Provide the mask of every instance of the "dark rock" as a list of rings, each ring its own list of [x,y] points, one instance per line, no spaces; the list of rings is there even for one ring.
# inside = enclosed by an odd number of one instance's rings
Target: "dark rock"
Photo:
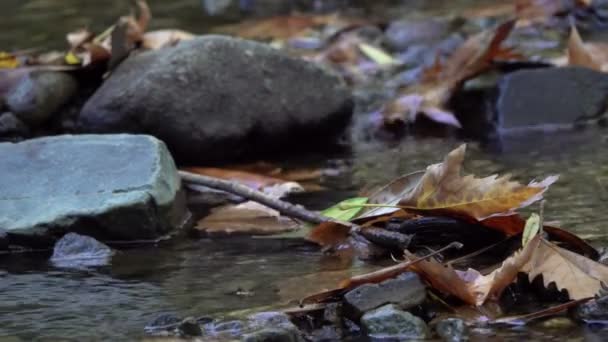
[[[14,114],[10,112],[6,112],[4,113],[0,113],[0,141],[5,140],[17,140],[25,138],[30,135],[30,131],[28,127],[18,118]]]
[[[31,71],[16,84],[6,95],[6,103],[9,109],[19,118],[29,125],[40,125],[46,121],[63,105],[67,103],[77,91],[78,87],[78,82],[74,77],[66,73],[50,71]]]
[[[243,341],[301,341],[302,339],[298,329],[290,320],[286,314],[279,312],[259,312],[248,317],[248,326],[253,332],[244,336]]]
[[[202,330],[199,324],[196,319],[192,317],[188,317],[179,323],[176,329],[179,335],[183,337],[191,337],[202,336],[203,334]]]
[[[312,340],[321,342],[322,341],[338,341],[342,340],[342,334],[340,329],[335,326],[331,325],[326,325],[312,332]]]
[[[174,330],[177,325],[183,320],[174,314],[170,313],[163,313],[156,317],[153,321],[149,323],[144,327],[144,331],[149,334],[156,334],[160,332],[169,331]]]
[[[278,328],[266,328],[243,336],[241,341],[246,342],[296,342],[300,341],[298,336],[292,331],[284,329]]]
[[[222,335],[239,336],[243,333],[243,331],[246,327],[242,321],[235,320],[233,321],[223,322],[216,324],[210,324],[205,327],[207,332],[208,333],[214,336],[218,335]]]
[[[10,239],[21,236],[39,239],[62,236],[67,232],[76,232],[94,237],[101,240],[128,240],[151,239],[167,233],[182,223],[187,212],[183,204],[183,195],[179,192],[180,180],[171,156],[163,143],[153,137],[141,135],[91,135],[71,136],[67,135],[29,140],[17,144],[5,143],[0,144],[0,210],[0,226],[7,231]]]
[[[385,34],[388,43],[393,49],[400,50],[404,50],[413,45],[420,44],[427,44],[434,41],[438,41],[445,37],[449,32],[450,28],[450,24],[448,21],[435,19],[421,19],[417,20],[403,20],[392,22],[388,27]]]
[[[597,299],[595,299],[579,305],[576,308],[573,312],[573,316],[575,319],[589,323],[600,321],[607,322],[608,320],[608,296],[604,296]]]
[[[376,339],[393,339],[397,340],[418,339],[426,339],[429,335],[428,329],[424,321],[408,312],[402,311],[390,304],[369,312],[362,316],[361,323],[369,337]]]
[[[549,68],[517,71],[504,77],[500,85],[500,93],[496,105],[499,125],[499,129],[505,131],[524,128],[536,127],[547,128],[566,126],[571,128],[577,120],[593,118],[602,114],[608,99],[608,75],[585,68],[575,67]]]
[[[81,235],[74,233],[68,233],[58,241],[55,245],[52,256],[50,260],[55,267],[78,267],[103,266],[109,264],[114,253],[112,249],[104,244],[90,237]]]
[[[315,64],[289,57],[265,44],[221,36],[205,36],[168,48],[142,53],[124,61],[87,103],[81,112],[79,124],[83,130],[97,132],[147,132],[165,141],[178,160],[198,163],[250,158],[294,150],[309,150],[315,147],[327,147],[348,124],[353,109],[350,92],[340,79]]]
[[[346,315],[356,320],[366,312],[387,304],[394,304],[401,309],[406,310],[422,303],[426,297],[426,289],[417,274],[411,272],[407,272],[394,279],[390,279],[378,284],[366,284],[358,287],[350,291],[344,295],[344,300]]]
[[[464,341],[468,339],[467,333],[467,329],[465,323],[462,319],[454,318],[448,318],[440,321],[436,324],[435,329],[437,333],[442,339],[442,340],[451,342]]]
[[[7,234],[5,230],[1,229],[0,230],[0,251],[5,251],[9,249],[8,235]]]

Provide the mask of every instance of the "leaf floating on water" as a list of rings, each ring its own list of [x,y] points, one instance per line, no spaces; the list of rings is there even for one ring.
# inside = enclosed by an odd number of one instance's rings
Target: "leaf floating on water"
[[[461,176],[461,170],[467,145],[462,146],[449,153],[444,162],[429,166],[416,187],[399,201],[400,206],[422,211],[437,211],[463,215],[480,220],[493,216],[511,215],[516,209],[524,207],[541,199],[543,194],[559,177],[551,176],[540,182],[532,182],[528,185],[523,185],[510,179],[508,175],[499,178],[495,175],[484,178],[477,178],[471,175]]]

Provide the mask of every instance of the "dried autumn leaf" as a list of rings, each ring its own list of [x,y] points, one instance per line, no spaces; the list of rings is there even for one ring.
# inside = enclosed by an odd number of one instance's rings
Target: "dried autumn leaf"
[[[465,271],[460,271],[444,265],[432,260],[425,260],[411,266],[410,269],[420,275],[436,289],[445,293],[453,295],[468,304],[479,306],[489,299],[495,299],[499,298],[503,290],[512,282],[523,267],[528,263],[534,252],[539,245],[541,240],[540,236],[536,236],[522,249],[516,252],[504,261],[500,267],[487,275],[483,275],[478,271],[473,269],[469,269]],[[406,251],[406,256],[409,260],[413,260],[417,257]]]
[[[530,280],[534,279],[537,275],[542,275],[545,287],[553,281],[559,290],[566,289],[568,292],[570,299],[577,300],[592,297],[598,294],[603,284],[608,284],[608,267],[585,257],[562,248],[545,240],[541,240],[534,252],[531,258],[520,270],[527,273]]]
[[[197,230],[203,231],[207,234],[213,236],[240,235],[262,235],[277,234],[295,230],[299,227],[298,223],[286,217],[281,216],[278,211],[255,202],[250,201],[236,205],[228,205],[214,209],[211,214],[199,221],[196,226]]]
[[[601,71],[602,69],[601,63],[598,62],[594,57],[594,56],[588,49],[583,42],[575,26],[572,24],[570,36],[568,42],[567,50],[568,60],[568,64],[574,66],[581,66],[589,68],[594,70]]]
[[[498,178],[494,175],[484,178],[476,178],[472,175],[461,176],[461,170],[467,145],[463,145],[448,154],[443,163],[436,164],[429,166],[416,187],[399,201],[399,206],[422,211],[436,211],[448,214],[467,216],[480,220],[493,216],[511,215],[516,209],[524,207],[541,199],[543,194],[551,184],[557,180],[558,176],[551,176],[540,182],[532,182],[528,185],[523,185],[510,179],[509,175]]]
[[[494,30],[481,32],[468,38],[442,65],[437,58],[434,65],[424,71],[424,81],[420,84],[406,89],[394,100],[390,102],[380,110],[385,123],[389,127],[398,123],[408,123],[413,122],[419,113],[423,114],[433,121],[460,128],[460,122],[450,111],[445,109],[446,104],[453,93],[467,81],[491,69],[494,60],[519,58],[518,54],[514,53],[512,49],[501,46],[514,27],[516,21],[510,20],[500,25]]]
[[[392,181],[376,191],[369,196],[368,203],[371,204],[387,205],[387,207],[373,207],[363,208],[355,218],[358,219],[362,219],[381,216],[393,213],[400,209],[392,206],[396,206],[403,197],[414,189],[420,181],[424,173],[422,170],[408,174],[404,175]]]
[[[12,54],[5,52],[0,51],[0,69],[13,69],[18,67],[19,66],[19,62],[16,57]]]

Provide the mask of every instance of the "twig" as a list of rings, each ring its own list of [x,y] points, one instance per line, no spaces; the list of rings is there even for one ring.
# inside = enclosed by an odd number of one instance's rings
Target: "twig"
[[[179,174],[184,181],[201,185],[211,188],[221,190],[260,203],[278,211],[283,215],[299,219],[311,223],[318,224],[331,221],[348,226],[352,228],[357,225],[348,222],[338,221],[308,210],[301,206],[292,204],[269,196],[261,192],[238,183],[207,176],[200,175],[184,171],[179,171]]]

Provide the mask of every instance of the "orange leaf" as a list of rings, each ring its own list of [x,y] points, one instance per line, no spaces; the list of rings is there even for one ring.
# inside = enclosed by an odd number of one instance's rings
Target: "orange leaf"
[[[472,305],[480,306],[488,299],[497,299],[505,288],[513,281],[520,270],[530,259],[534,251],[540,242],[540,236],[536,236],[522,249],[516,252],[511,256],[505,260],[499,268],[489,274],[484,276],[476,270],[472,269],[465,271],[460,271],[443,265],[433,260],[429,261],[425,260],[411,266],[410,269],[418,273],[436,289],[448,294],[453,295],[465,302]],[[406,255],[411,261],[417,257],[406,251]]]
[[[345,242],[348,238],[350,234],[350,227],[345,226],[335,222],[328,221],[320,224],[313,229],[312,229],[307,238],[308,240],[316,243],[322,246],[336,246],[341,244]]]
[[[521,208],[541,199],[543,194],[551,184],[557,180],[558,176],[550,176],[540,183],[532,182],[527,186],[511,180],[508,175],[499,178],[495,175],[484,178],[476,178],[472,175],[464,176],[460,175],[466,148],[466,144],[451,152],[442,163],[429,166],[416,187],[400,200],[399,206],[422,211],[439,211],[447,214],[468,216],[480,220],[493,216],[511,215],[515,209]]]

